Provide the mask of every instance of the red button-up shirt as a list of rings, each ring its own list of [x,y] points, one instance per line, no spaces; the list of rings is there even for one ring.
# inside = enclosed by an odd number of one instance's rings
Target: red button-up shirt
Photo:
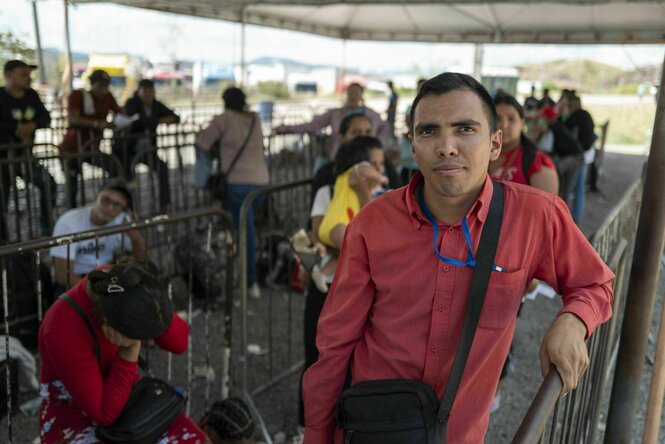
[[[418,205],[414,192],[423,177],[418,173],[408,186],[388,193],[365,207],[348,226],[334,281],[319,320],[317,338],[320,359],[305,374],[303,385],[306,419],[305,444],[333,443],[335,404],[342,390],[352,352],[352,384],[367,380],[396,378],[421,380],[431,385],[441,398],[452,366],[463,324],[473,268],[446,265],[438,259],[433,249],[433,229]],[[513,336],[517,311],[527,285],[533,277],[545,281],[562,295],[564,306],[560,313],[571,312],[585,323],[589,334],[611,316],[612,287],[613,275],[574,223],[564,202],[554,195],[524,185],[505,183],[504,217],[495,262],[505,273],[493,271],[476,334],[447,428],[448,443],[482,443],[487,429],[490,407]],[[438,248],[444,256],[466,261],[467,248],[459,221],[451,227],[439,222]],[[467,215],[475,255],[493,191],[493,183],[487,178],[483,190]],[[342,442],[339,432],[334,442]]]

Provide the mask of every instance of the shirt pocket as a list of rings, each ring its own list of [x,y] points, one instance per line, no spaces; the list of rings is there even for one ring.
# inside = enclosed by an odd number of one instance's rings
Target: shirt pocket
[[[525,291],[527,269],[524,268],[519,270],[510,272],[501,272],[493,271],[490,280],[479,322],[479,327],[490,329],[503,329],[507,327],[511,320],[516,317],[517,311]]]

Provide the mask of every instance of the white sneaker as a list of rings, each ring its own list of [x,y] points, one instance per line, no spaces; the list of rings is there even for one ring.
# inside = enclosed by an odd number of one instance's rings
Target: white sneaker
[[[261,292],[258,283],[255,283],[248,287],[248,296],[254,299],[258,299],[261,298]]]

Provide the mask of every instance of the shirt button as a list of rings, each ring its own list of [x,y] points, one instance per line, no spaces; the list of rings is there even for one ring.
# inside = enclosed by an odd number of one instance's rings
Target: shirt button
[[[436,346],[432,346],[431,349],[431,350],[434,354],[435,352],[436,354],[437,348]]]
[[[451,226],[448,230],[449,233],[453,233],[454,232],[454,228],[452,227]]]
[[[439,306],[439,311],[441,312],[445,311],[445,307],[442,305]]]
[[[450,271],[450,267],[447,265],[443,267],[444,272],[448,272]]]

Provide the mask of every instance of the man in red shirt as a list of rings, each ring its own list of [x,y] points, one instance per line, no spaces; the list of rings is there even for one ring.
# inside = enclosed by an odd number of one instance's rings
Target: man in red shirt
[[[122,111],[109,89],[110,77],[104,70],[94,70],[89,77],[90,90],[76,90],[71,93],[68,99],[68,123],[69,127],[59,148],[62,153],[90,153],[99,151],[99,144],[106,128],[115,129],[114,123],[106,121],[109,113],[120,114]],[[110,177],[116,177],[119,173],[113,164],[106,162],[100,157],[95,156],[67,160],[65,167],[65,171],[69,185],[68,203],[70,207],[76,207],[77,177],[83,161],[102,168],[108,172]]]
[[[430,384],[441,399],[451,370],[465,318],[473,267],[467,265],[469,251],[475,256],[494,187],[487,173],[489,163],[501,153],[502,132],[496,128],[496,112],[488,92],[473,77],[447,72],[424,83],[412,107],[412,151],[420,169],[407,186],[391,192],[370,203],[349,223],[334,280],[318,324],[317,346],[321,357],[304,375],[303,391],[306,421],[305,444],[341,442],[341,433],[335,433],[334,411],[350,365],[352,385],[362,381],[394,378],[420,380]],[[495,262],[501,271],[493,270],[478,326],[447,427],[448,443],[482,443],[487,429],[490,407],[514,332],[516,313],[527,285],[534,277],[548,283],[562,295],[564,305],[543,339],[540,356],[544,376],[553,363],[563,379],[563,394],[573,390],[589,363],[584,339],[611,316],[613,275],[575,225],[564,202],[552,194],[519,184],[504,183],[505,195],[504,217]],[[441,234],[433,241],[434,223]]]

